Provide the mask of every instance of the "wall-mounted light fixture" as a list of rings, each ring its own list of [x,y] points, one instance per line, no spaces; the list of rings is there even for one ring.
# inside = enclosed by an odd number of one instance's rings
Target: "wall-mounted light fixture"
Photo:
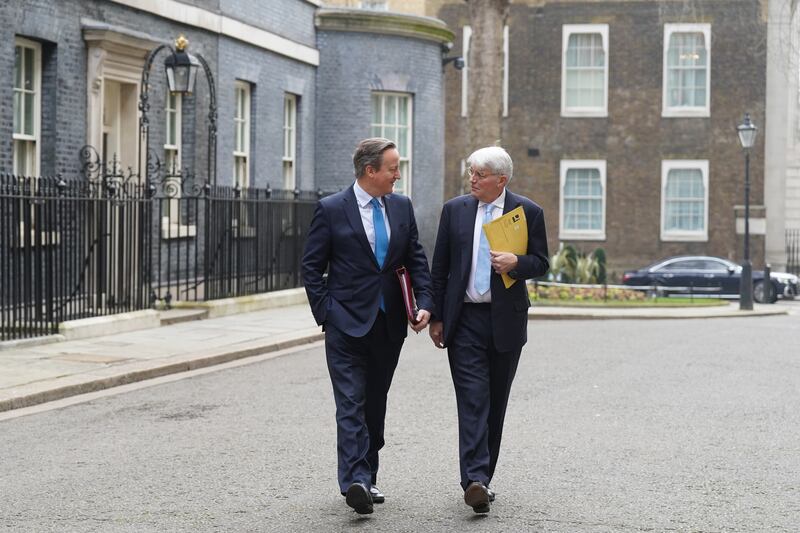
[[[455,56],[449,57],[445,56],[450,52],[454,43],[448,42],[447,43],[443,43],[441,47],[442,51],[442,68],[444,69],[448,63],[452,62],[456,70],[462,70],[465,66],[465,59],[461,56]]]

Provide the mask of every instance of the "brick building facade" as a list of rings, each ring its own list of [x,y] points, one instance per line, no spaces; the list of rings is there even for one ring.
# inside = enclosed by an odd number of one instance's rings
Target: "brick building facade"
[[[189,39],[189,52],[204,57],[213,76],[217,116],[217,140],[214,158],[218,184],[260,188],[336,191],[353,182],[351,154],[358,139],[375,134],[391,136],[404,132],[404,192],[412,196],[425,224],[423,243],[432,247],[435,219],[442,201],[444,154],[440,147],[444,142],[442,45],[455,37],[440,20],[424,17],[348,9],[324,10],[319,0],[277,0],[266,3],[249,0],[28,0],[0,4],[0,71],[5,72],[0,93],[0,171],[22,175],[79,176],[82,163],[78,155],[84,145],[91,145],[105,161],[117,156],[122,168],[143,169],[138,128],[142,69],[148,52],[184,33]],[[207,180],[210,90],[202,70],[198,73],[195,93],[176,97],[167,94],[163,51],[156,57],[151,70],[149,98],[150,149],[162,160],[188,169],[201,183]],[[401,102],[410,114],[389,116],[389,107]],[[377,101],[387,109],[378,121],[372,111]]]
[[[512,3],[508,19],[508,49],[507,114],[502,121],[502,142],[515,160],[515,175],[510,188],[535,199],[545,208],[551,250],[566,242],[588,252],[600,246],[606,251],[612,274],[675,254],[710,254],[738,260],[742,257],[742,237],[737,232],[736,219],[744,198],[744,160],[735,129],[747,111],[763,131],[766,101],[767,23],[759,0],[702,0],[695,2],[622,1],[618,2],[558,1]],[[465,110],[461,91],[469,69],[447,73],[447,114],[446,198],[460,193],[462,160],[474,147],[464,146]],[[756,268],[764,263],[764,135],[759,136],[751,154],[751,247]],[[458,31],[455,53],[464,52],[464,27],[470,24],[466,8],[462,2],[439,2],[438,16]]]

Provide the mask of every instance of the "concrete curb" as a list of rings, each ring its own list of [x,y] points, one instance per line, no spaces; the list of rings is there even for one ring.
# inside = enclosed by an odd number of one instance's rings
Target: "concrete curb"
[[[236,360],[277,351],[310,343],[324,339],[324,334],[317,327],[297,332],[278,336],[268,342],[256,341],[238,346],[233,349],[218,350],[204,354],[181,354],[163,359],[148,361],[138,361],[126,364],[109,366],[103,369],[76,375],[66,376],[9,389],[0,394],[0,412],[27,407],[85,393],[93,392],[131,383],[216,365]]]
[[[83,339],[158,327],[161,325],[158,311],[148,309],[135,311],[68,321],[59,324],[59,332],[67,341]]]
[[[173,302],[173,309],[202,309],[207,311],[207,318],[215,318],[237,314],[293,305],[306,305],[308,302],[305,289],[303,287],[245,296],[199,302]]]

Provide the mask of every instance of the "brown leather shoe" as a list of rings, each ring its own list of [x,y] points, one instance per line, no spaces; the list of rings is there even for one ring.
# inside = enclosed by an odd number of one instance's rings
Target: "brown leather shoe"
[[[357,514],[369,514],[373,513],[373,502],[369,491],[365,485],[357,482],[350,485],[346,493],[346,501],[347,505],[354,509]]]
[[[488,513],[490,510],[490,499],[489,492],[486,486],[480,482],[471,482],[467,487],[464,494],[464,502],[472,508],[475,513]]]
[[[495,492],[491,489],[487,487],[487,490],[489,498],[489,502],[494,502],[496,497]]]

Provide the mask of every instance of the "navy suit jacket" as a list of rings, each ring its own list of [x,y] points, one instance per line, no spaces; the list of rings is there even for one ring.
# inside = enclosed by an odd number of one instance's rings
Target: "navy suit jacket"
[[[434,320],[443,321],[443,338],[446,346],[452,341],[464,301],[471,268],[474,230],[478,205],[478,200],[469,194],[450,199],[443,207],[435,247],[432,265],[432,276],[434,296]],[[503,214],[522,205],[527,222],[528,242],[526,254],[518,256],[518,265],[509,275],[519,281],[506,290],[500,275],[492,271],[490,280],[492,329],[495,346],[499,351],[509,351],[521,348],[527,340],[527,313],[530,303],[525,280],[544,275],[549,267],[546,231],[542,208],[529,199],[506,190],[506,195]]]
[[[433,308],[431,284],[427,259],[418,240],[418,232],[411,202],[406,196],[390,194],[383,197],[390,230],[390,239],[383,267],[379,266],[367,239],[353,186],[323,199],[318,203],[307,238],[302,264],[303,281],[315,320],[320,325],[330,324],[352,337],[362,337],[370,331],[378,312],[381,294],[383,294],[389,336],[393,339],[403,339],[407,334],[407,317],[395,269],[402,265],[408,269],[412,282],[418,307],[429,311]],[[322,277],[327,268],[327,283]]]

